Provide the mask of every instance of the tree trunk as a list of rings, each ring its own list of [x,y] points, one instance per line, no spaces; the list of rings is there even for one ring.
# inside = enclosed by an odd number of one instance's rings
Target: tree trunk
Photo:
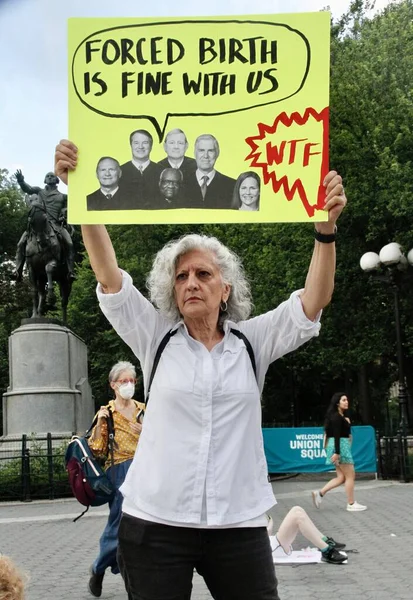
[[[368,370],[366,364],[359,366],[358,373],[358,387],[359,391],[360,411],[361,416],[363,424],[368,425],[372,425],[372,414],[370,396],[369,389],[368,374]]]

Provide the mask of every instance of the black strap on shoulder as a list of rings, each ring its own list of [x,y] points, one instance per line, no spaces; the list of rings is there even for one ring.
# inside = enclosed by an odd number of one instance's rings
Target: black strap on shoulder
[[[111,465],[112,468],[114,465],[114,448],[119,446],[115,440],[115,432],[113,414],[108,404],[109,419],[107,417],[108,435],[108,445],[110,457]],[[114,484],[114,473],[112,469],[112,478]]]
[[[98,419],[97,413],[92,423],[88,430],[86,432],[84,437],[87,439],[90,437],[93,429],[96,426]]]
[[[161,356],[171,337],[177,333],[177,329],[168,332],[162,339],[157,349],[155,356],[153,365],[149,379],[148,387],[145,399],[145,408],[147,407],[149,400],[149,396],[151,387],[158,365]],[[257,379],[257,375],[255,358],[253,349],[247,337],[243,333],[238,330],[231,328],[230,332],[243,341],[246,347],[251,363],[254,373],[256,379]]]
[[[253,349],[248,339],[241,331],[231,328],[230,331],[237,337],[243,341],[246,347],[246,349],[250,358],[250,359],[256,380],[257,379],[257,375],[255,358]]]
[[[104,407],[108,409],[109,414],[109,418],[107,419],[108,423],[108,429],[110,435],[111,433],[113,438],[114,438],[115,432],[113,416],[113,414],[110,408],[109,404]],[[89,438],[93,429],[96,425],[98,420],[98,415],[96,414],[92,423],[88,430],[86,432],[84,436],[85,438]]]
[[[177,329],[168,331],[162,339],[157,349],[149,379],[147,391],[145,398],[145,408],[147,407],[149,400],[149,396],[151,387],[158,365],[161,356],[163,352],[171,337],[177,333]]]

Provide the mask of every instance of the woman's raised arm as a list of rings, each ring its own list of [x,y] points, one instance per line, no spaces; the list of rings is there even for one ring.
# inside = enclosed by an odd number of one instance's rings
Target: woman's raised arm
[[[314,320],[319,312],[330,302],[334,287],[334,282],[336,263],[335,243],[324,243],[316,241],[306,280],[304,291],[301,296],[304,312],[310,320]],[[324,183],[326,190],[326,203],[324,208],[328,213],[329,217],[328,222],[316,223],[316,231],[326,237],[334,237],[336,222],[347,202],[341,177],[334,171],[330,171],[326,177]]]
[[[118,266],[115,252],[110,238],[105,225],[82,225],[81,227],[83,240],[90,260],[91,265],[97,279],[105,293],[116,293],[121,289],[122,281],[122,276]],[[73,143],[67,140],[61,140],[55,150],[55,173],[66,185],[68,181],[68,172],[75,170],[78,158],[78,149]]]

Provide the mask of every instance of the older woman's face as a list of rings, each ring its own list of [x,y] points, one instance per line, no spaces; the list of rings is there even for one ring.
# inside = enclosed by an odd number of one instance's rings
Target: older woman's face
[[[116,391],[119,387],[120,386],[128,383],[132,383],[135,384],[136,380],[135,376],[132,371],[127,370],[123,370],[125,371],[121,371],[116,380],[110,382],[111,387]]]
[[[249,176],[241,184],[239,189],[240,199],[242,203],[248,206],[255,204],[258,202],[260,192],[257,180],[253,177]]]
[[[218,320],[220,304],[228,299],[230,287],[223,283],[220,271],[211,253],[201,250],[193,250],[180,257],[178,262],[175,275],[175,296],[178,308],[184,318],[199,319],[214,317]]]

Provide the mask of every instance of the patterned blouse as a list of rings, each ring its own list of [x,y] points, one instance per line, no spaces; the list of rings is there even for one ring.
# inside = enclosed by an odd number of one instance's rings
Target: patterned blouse
[[[131,421],[115,409],[115,404],[113,399],[108,403],[110,411],[112,411],[115,431],[114,464],[119,464],[125,461],[133,458],[139,439],[139,434],[134,433],[130,427]],[[105,464],[105,469],[111,466],[111,459],[108,450],[108,430],[106,418],[104,419],[100,428],[100,436],[97,438],[97,424],[93,429],[90,437],[88,443],[96,457],[107,457]],[[145,404],[135,401],[135,408],[133,422],[136,423],[136,417],[140,409],[144,408]]]

